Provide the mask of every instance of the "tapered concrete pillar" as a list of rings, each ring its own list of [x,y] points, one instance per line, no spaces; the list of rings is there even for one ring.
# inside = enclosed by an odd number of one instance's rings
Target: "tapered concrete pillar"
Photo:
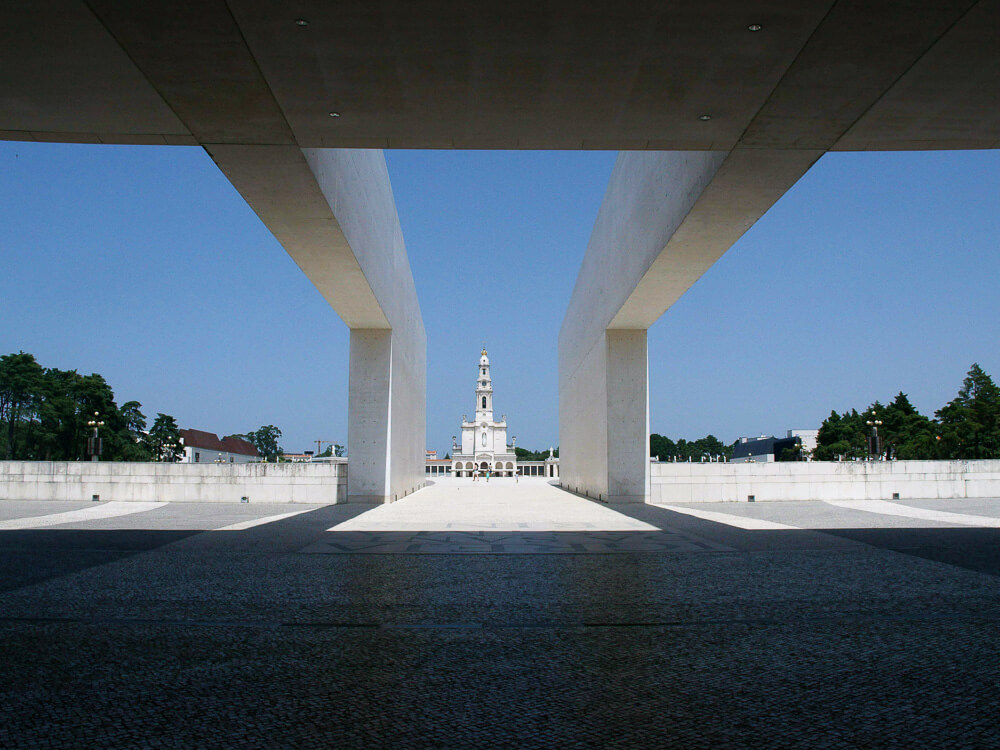
[[[426,336],[383,154],[377,150],[301,149],[294,146],[214,146],[209,153],[351,330],[348,435],[348,502],[388,502],[404,496],[424,485],[426,377]]]
[[[589,243],[559,337],[560,423],[560,466],[563,486],[595,498],[617,502],[643,501],[649,496],[647,329],[678,298],[799,178],[820,155],[819,151],[771,151],[763,149],[735,149],[730,152],[623,152],[619,156]]]

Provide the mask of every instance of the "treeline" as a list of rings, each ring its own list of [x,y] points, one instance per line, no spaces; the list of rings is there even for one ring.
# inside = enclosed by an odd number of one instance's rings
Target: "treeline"
[[[973,364],[955,398],[936,412],[933,419],[919,413],[901,391],[889,405],[883,405],[877,401],[860,413],[855,409],[839,414],[835,411],[822,423],[813,457],[817,460],[864,458],[868,456],[867,440],[876,425],[881,443],[880,454],[888,458],[909,459],[973,459],[1000,458],[1000,390],[989,375],[977,364]]]
[[[667,437],[654,433],[650,437],[650,457],[657,457],[662,461],[668,461],[676,457],[680,460],[688,460],[699,461],[704,457],[708,458],[722,456],[728,459],[732,456],[732,446],[725,445],[715,436],[710,434],[694,441],[688,441],[682,438],[675,442]]]
[[[133,461],[170,460],[182,453],[176,421],[170,415],[158,414],[151,428],[146,432],[147,421],[138,401],[129,401],[119,406],[109,385],[100,374],[81,375],[77,371],[42,367],[30,353],[19,353],[0,356],[0,456],[8,460],[86,460],[87,438],[93,434],[94,422],[102,422],[98,429],[102,444],[101,460]]]
[[[91,457],[87,453],[87,439],[92,436],[95,422],[102,444],[100,458],[106,461],[175,461],[184,455],[178,426],[174,417],[159,412],[149,428],[139,402],[130,400],[118,406],[111,387],[100,374],[81,375],[77,371],[42,367],[30,353],[20,353],[0,356],[0,458],[8,460],[85,460]],[[256,447],[261,456],[273,462],[284,452],[278,444],[282,432],[274,425],[265,425],[255,431],[233,436],[245,439]]]
[[[518,461],[543,461],[549,458],[549,450],[547,449],[540,451],[532,451],[515,446],[514,451],[517,457]],[[553,452],[555,458],[559,458],[559,450],[557,446]]]

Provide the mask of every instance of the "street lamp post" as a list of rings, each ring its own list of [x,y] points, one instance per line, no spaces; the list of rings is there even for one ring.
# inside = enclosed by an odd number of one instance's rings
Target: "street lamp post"
[[[878,427],[884,423],[877,418],[877,412],[872,412],[872,419],[866,421],[866,424],[872,428],[871,434],[869,437],[869,452],[871,459],[876,460],[881,454],[881,450],[880,439],[878,433]]]
[[[162,445],[161,461],[165,461],[169,457],[170,462],[174,462],[175,458],[174,452],[178,444],[171,442]]]
[[[89,420],[86,424],[93,429],[93,434],[88,438],[87,445],[87,451],[92,462],[97,462],[102,451],[102,442],[99,436],[99,428],[103,426],[104,422],[99,420],[99,412],[95,411],[93,419]]]

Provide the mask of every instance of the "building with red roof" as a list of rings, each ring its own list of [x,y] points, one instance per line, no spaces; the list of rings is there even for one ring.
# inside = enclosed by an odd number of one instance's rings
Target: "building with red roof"
[[[227,437],[220,439],[216,434],[194,429],[179,429],[184,452],[183,463],[247,463],[261,461],[260,456],[255,446],[243,439],[234,437]]]

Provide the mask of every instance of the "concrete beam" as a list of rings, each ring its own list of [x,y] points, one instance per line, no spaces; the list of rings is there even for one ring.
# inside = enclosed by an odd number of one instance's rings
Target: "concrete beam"
[[[206,147],[213,159],[341,318],[351,329],[348,450],[349,454],[348,499],[358,502],[392,501],[424,485],[424,449],[426,394],[426,336],[382,151],[369,150],[306,149],[290,146],[215,145]]]
[[[619,155],[590,240],[559,337],[561,475],[565,486],[593,497],[627,502],[648,496],[648,411],[645,331],[821,156],[822,150],[776,150],[739,148],[729,152],[624,152]]]

